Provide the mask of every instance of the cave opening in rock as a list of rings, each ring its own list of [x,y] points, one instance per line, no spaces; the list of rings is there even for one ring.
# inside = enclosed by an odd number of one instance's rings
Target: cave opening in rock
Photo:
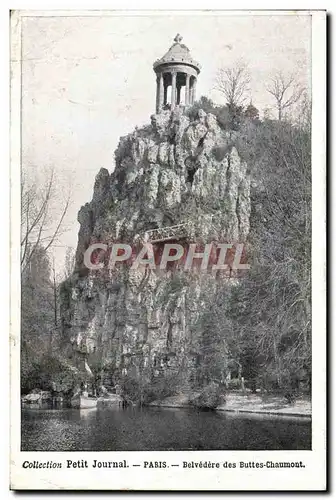
[[[200,148],[202,148],[204,144],[204,137],[203,137],[199,140],[197,149]]]
[[[169,136],[168,140],[169,144],[174,145],[175,143],[176,133],[172,134],[171,136]]]
[[[187,182],[191,184],[192,186],[194,178],[194,177],[197,170],[197,167],[195,166],[191,167],[189,167],[187,171]]]
[[[189,156],[191,157],[186,158],[185,163],[186,168],[187,172],[187,183],[189,183],[192,185],[194,178],[194,176],[196,172],[198,167],[197,168],[196,163],[193,157]]]

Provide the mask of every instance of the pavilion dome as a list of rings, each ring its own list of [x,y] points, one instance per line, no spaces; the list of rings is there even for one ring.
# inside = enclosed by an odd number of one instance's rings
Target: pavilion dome
[[[160,66],[167,64],[184,64],[192,67],[196,69],[197,73],[199,73],[201,68],[200,64],[193,59],[187,46],[181,43],[182,38],[179,34],[174,38],[174,43],[163,57],[155,62],[153,66],[155,70]]]

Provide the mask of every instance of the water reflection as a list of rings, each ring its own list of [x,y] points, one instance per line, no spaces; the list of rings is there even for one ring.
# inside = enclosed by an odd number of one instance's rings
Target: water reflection
[[[95,418],[97,410],[97,408],[95,407],[93,408],[85,408],[77,410],[79,414],[79,418],[82,420],[90,419]]]
[[[69,409],[35,410],[30,408],[22,410],[22,450],[29,451],[94,451],[175,450],[206,450],[219,449],[234,450],[311,449],[311,421],[294,418],[271,417],[260,415],[251,415],[222,412],[201,412],[194,410],[147,408],[129,408],[124,410],[116,408]]]

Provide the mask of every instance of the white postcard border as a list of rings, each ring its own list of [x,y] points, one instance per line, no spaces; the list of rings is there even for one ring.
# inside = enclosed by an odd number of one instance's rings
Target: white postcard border
[[[326,483],[326,299],[326,263],[325,259],[326,237],[326,180],[326,107],[325,103],[326,85],[326,33],[325,12],[319,11],[312,12],[312,67],[313,121],[312,136],[313,194],[312,294],[313,304],[313,367],[312,394],[313,414],[312,451],[241,451],[97,452],[20,452],[20,381],[19,376],[20,342],[20,273],[18,264],[20,255],[20,173],[21,115],[20,111],[21,91],[21,17],[25,15],[92,15],[92,11],[47,11],[14,11],[11,18],[12,57],[11,66],[11,230],[11,436],[11,489],[38,489],[177,490],[324,490]],[[306,468],[298,469],[265,470],[257,469],[206,469],[198,470],[186,468],[144,469],[132,464],[141,464],[144,460],[165,461],[170,464],[181,464],[185,461],[237,462],[280,461],[303,461]],[[83,460],[118,461],[126,459],[130,465],[130,469],[26,469],[22,467],[24,461],[49,461],[65,463],[69,460]],[[218,15],[256,15],[254,11],[220,11]],[[270,14],[285,15],[286,11],[258,11],[257,15]],[[94,15],[115,15],[115,12],[93,11]],[[156,15],[151,11],[137,11],[141,15]],[[198,15],[208,15],[212,13],[200,11]],[[174,10],[174,15],[181,14]],[[291,11],[296,15],[301,13]]]

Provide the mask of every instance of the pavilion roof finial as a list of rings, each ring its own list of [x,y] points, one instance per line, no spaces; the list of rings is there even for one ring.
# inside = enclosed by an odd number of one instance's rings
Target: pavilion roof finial
[[[178,32],[174,39],[175,44],[176,43],[180,43],[182,40],[183,38]]]

